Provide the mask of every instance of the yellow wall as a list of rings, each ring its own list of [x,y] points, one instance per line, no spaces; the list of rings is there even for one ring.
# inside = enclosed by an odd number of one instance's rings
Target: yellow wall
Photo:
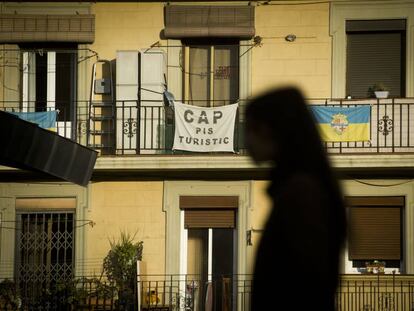
[[[100,58],[110,60],[116,58],[116,50],[136,50],[150,47],[151,45],[160,40],[160,31],[164,28],[163,11],[164,3],[119,3],[114,2],[110,3],[97,3],[92,6],[92,14],[96,15],[95,26],[95,42],[89,47],[98,53]]]
[[[252,88],[253,94],[271,87],[289,84],[293,84],[302,88],[308,98],[330,97],[331,83],[331,39],[329,35],[329,3],[319,4],[287,5],[261,5],[256,7],[256,35],[263,37],[262,46],[253,48],[252,69]],[[295,34],[298,38],[293,42],[288,42],[284,39],[287,34]]]
[[[266,191],[269,184],[269,181],[254,181],[252,184],[252,190],[251,188],[252,197],[251,201],[252,207],[252,214],[251,225],[253,230],[252,235],[252,244],[253,252],[255,258],[255,256],[260,239],[262,233],[259,231],[264,229],[267,218],[271,209],[271,200],[268,195]],[[255,232],[254,230],[260,230]]]
[[[86,238],[85,266],[89,273],[99,273],[102,261],[110,248],[109,239],[118,239],[121,231],[136,234],[135,241],[144,241],[142,274],[155,274],[164,273],[165,269],[165,216],[163,210],[163,182],[98,182],[90,185],[90,202],[87,217],[95,223],[94,227],[89,229]]]

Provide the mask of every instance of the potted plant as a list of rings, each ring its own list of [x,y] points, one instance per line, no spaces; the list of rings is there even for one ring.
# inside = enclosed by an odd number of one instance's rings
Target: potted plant
[[[119,241],[110,241],[111,248],[106,257],[104,258],[103,269],[109,281],[117,287],[119,296],[118,307],[121,310],[133,310],[134,308],[135,299],[134,290],[136,286],[137,266],[137,261],[142,261],[143,241],[134,242],[135,236],[122,232]]]
[[[385,84],[381,82],[377,82],[379,83],[376,83],[372,86],[369,88],[368,92],[370,96],[370,97],[383,98],[387,98],[389,94],[389,91]]]
[[[18,310],[20,309],[22,305],[22,301],[18,293],[17,286],[14,281],[8,279],[4,279],[4,280],[0,282],[0,310]]]
[[[366,262],[367,273],[376,274],[384,274],[385,268],[385,262],[383,261],[375,260],[372,262]]]

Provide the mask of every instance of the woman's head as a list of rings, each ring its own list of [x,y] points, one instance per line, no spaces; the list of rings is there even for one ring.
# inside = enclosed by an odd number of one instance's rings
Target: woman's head
[[[252,100],[248,105],[246,109],[246,134],[247,146],[250,153],[254,160],[258,162],[271,160],[278,164],[290,164],[301,167],[311,165],[312,161],[316,161],[318,157],[324,156],[324,152],[321,143],[314,121],[306,105],[304,98],[299,90],[293,87],[277,89],[264,94]]]

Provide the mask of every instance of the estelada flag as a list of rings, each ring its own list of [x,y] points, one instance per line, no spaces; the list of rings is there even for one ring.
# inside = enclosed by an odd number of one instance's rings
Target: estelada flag
[[[317,106],[312,106],[310,107],[320,131],[320,133],[322,140],[330,142],[345,142],[368,141],[370,140],[370,125],[371,105],[360,105],[353,107],[339,107]]]

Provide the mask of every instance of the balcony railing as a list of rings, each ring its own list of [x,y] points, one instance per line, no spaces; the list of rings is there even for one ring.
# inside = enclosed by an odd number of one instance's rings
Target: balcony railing
[[[204,310],[225,311],[237,310],[244,311],[250,310],[251,287],[252,279],[252,275],[213,275],[202,277],[199,275],[188,275],[143,275],[138,277],[138,301],[140,302],[141,310],[166,310],[189,311],[200,311]]]
[[[131,291],[135,296],[134,301],[127,309],[122,300],[122,295],[115,285],[101,279],[82,277],[71,280],[61,284],[49,285],[48,290],[35,297],[29,296],[27,291],[22,292],[13,282],[0,280],[0,310],[96,310],[138,310],[201,311],[205,310],[220,311],[250,311],[250,306],[252,275],[211,276],[203,278],[198,275],[137,275],[137,285]],[[369,311],[373,310],[390,311],[412,311],[414,307],[414,275],[397,275],[372,274],[368,275],[341,275],[335,301],[335,310],[340,311]],[[272,286],[271,279],[267,285]],[[312,277],[310,274],[303,277]],[[289,304],[295,303],[289,300]]]
[[[56,129],[59,134],[99,150],[101,155],[138,155],[151,154],[155,155],[172,154],[196,154],[172,149],[175,124],[173,109],[157,101],[142,102],[133,101],[99,102],[77,101],[74,111],[65,111],[61,109],[56,125]],[[339,100],[312,100],[310,104],[338,107],[351,107],[357,105],[371,105],[370,132],[370,141],[360,142],[325,142],[328,153],[340,154],[414,153],[414,98],[393,99]],[[238,154],[245,154],[244,133],[244,102],[241,102],[235,125],[234,151]],[[17,103],[1,102],[0,109],[10,111],[32,111],[37,110],[34,105],[25,104],[26,108]]]
[[[336,310],[341,311],[369,311],[373,310],[396,311],[409,311],[414,310],[414,275],[384,275],[379,274],[375,275],[342,275],[337,292],[336,303]]]

